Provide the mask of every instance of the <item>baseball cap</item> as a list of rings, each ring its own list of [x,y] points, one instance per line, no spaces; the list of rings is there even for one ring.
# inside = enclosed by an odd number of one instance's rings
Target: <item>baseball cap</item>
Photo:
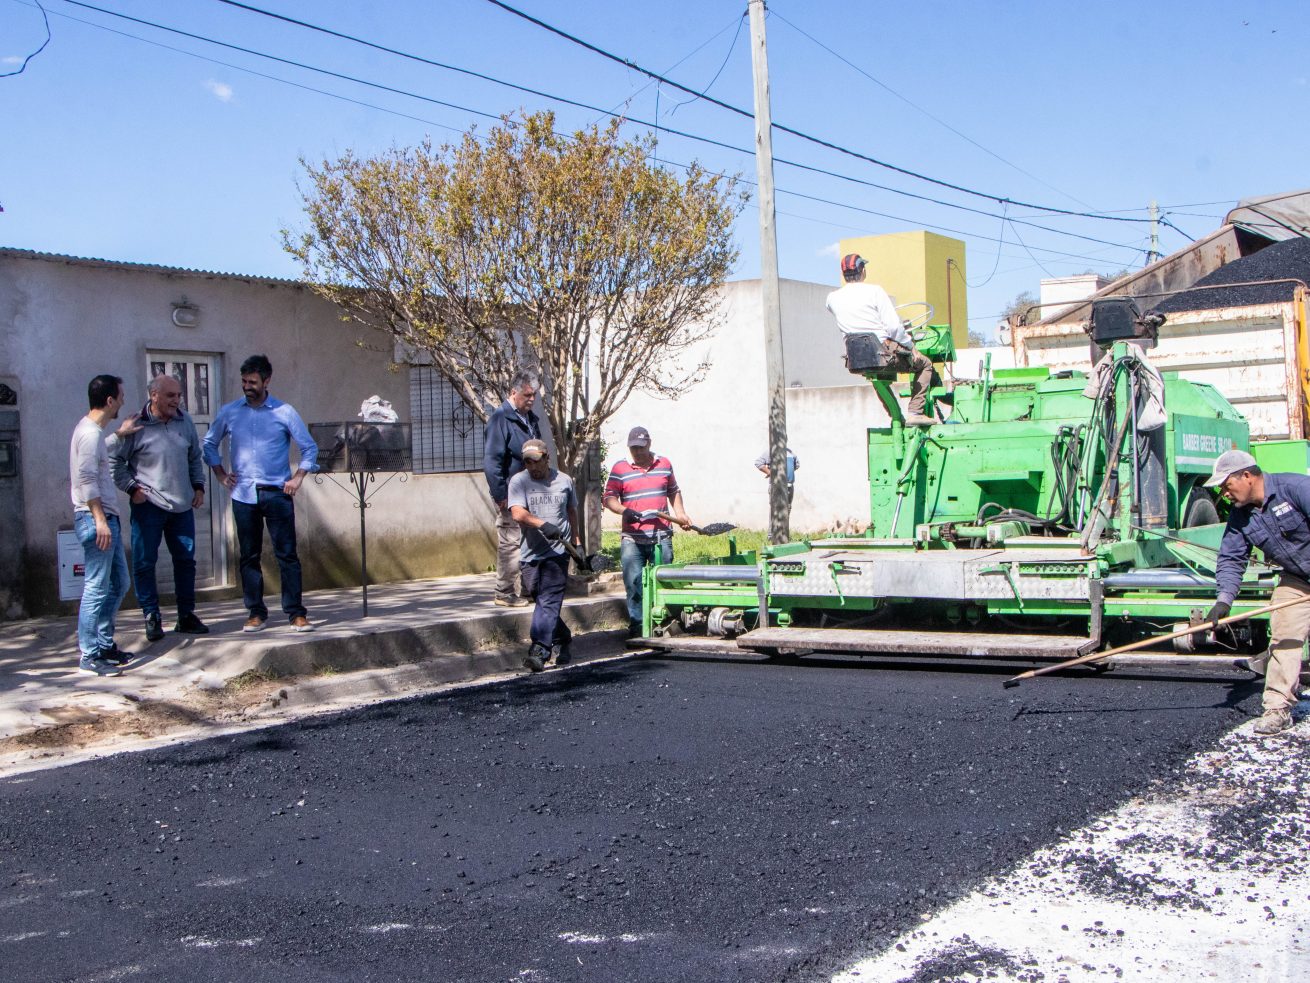
[[[847,254],[842,258],[841,265],[841,269],[844,274],[851,272],[857,272],[866,266],[867,262],[863,257],[858,254]]]
[[[546,443],[539,439],[531,439],[524,442],[521,452],[521,456],[525,460],[535,461],[547,458],[550,455]]]
[[[649,447],[651,443],[651,439],[649,433],[646,428],[638,426],[633,428],[629,432],[627,442],[627,446]]]
[[[1215,487],[1222,484],[1228,477],[1237,472],[1244,470],[1258,467],[1256,460],[1249,452],[1233,449],[1222,453],[1214,463],[1212,476],[1204,482],[1204,487]]]

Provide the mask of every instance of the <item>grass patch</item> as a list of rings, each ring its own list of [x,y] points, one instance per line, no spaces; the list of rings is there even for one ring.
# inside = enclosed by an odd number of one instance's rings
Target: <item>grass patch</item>
[[[249,669],[227,680],[224,688],[229,692],[238,692],[243,689],[263,683],[271,682],[279,678],[279,674],[270,670],[260,669]]]
[[[767,541],[766,532],[758,530],[737,529],[730,533],[714,536],[703,536],[695,533],[675,532],[673,539],[674,561],[678,563],[695,563],[727,557],[730,551],[729,540],[735,540],[737,551],[744,552],[761,549]],[[602,553],[612,557],[618,570],[620,557],[620,533],[616,531],[605,531],[602,536]]]

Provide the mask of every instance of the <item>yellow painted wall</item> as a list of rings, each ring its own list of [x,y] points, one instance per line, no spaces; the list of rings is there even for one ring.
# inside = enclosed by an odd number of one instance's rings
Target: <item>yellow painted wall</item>
[[[967,347],[968,327],[965,254],[965,244],[959,240],[920,230],[900,233],[841,239],[840,254],[857,253],[867,259],[866,280],[884,287],[897,305],[925,300],[934,306],[933,324],[952,324],[952,335],[957,348]],[[904,313],[913,317],[917,311],[910,309]],[[950,278],[948,308],[948,274]],[[948,271],[948,260],[954,261]],[[835,276],[840,281],[840,270]]]

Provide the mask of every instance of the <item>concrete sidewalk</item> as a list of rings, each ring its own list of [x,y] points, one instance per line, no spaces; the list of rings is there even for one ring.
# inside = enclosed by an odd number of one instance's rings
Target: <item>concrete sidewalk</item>
[[[315,632],[298,634],[290,629],[271,596],[268,628],[255,634],[240,631],[247,614],[238,600],[200,604],[197,613],[212,631],[203,637],[167,633],[163,640],[148,645],[139,611],[123,611],[118,620],[118,645],[136,655],[119,678],[79,673],[75,618],[46,618],[0,624],[0,740],[58,725],[81,723],[160,701],[179,701],[198,690],[220,691],[228,681],[252,670],[274,676],[301,676],[407,664],[438,658],[465,662],[447,674],[467,678],[517,667],[525,646],[533,607],[507,609],[493,604],[493,573],[369,587],[369,618],[362,618],[358,588],[312,592],[304,597]],[[621,583],[603,585],[604,592],[566,599],[565,617],[575,632],[620,628],[626,625]],[[165,607],[165,627],[171,629],[175,610]]]

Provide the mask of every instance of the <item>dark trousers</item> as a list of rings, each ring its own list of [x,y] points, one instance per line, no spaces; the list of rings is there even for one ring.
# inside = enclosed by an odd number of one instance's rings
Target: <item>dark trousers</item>
[[[170,512],[147,501],[131,505],[131,534],[134,588],[141,609],[144,615],[160,614],[156,567],[161,539],[166,545],[173,562],[175,594],[179,619],[195,612],[195,515],[192,509],[181,512]]]
[[[525,561],[521,567],[521,576],[525,595],[535,597],[535,605],[530,632],[532,642],[547,649],[571,641],[571,632],[560,615],[566,586],[569,559],[567,554],[543,560]]]
[[[240,555],[239,565],[244,603],[252,617],[268,618],[268,610],[263,601],[264,591],[261,558],[264,525],[266,524],[279,568],[282,588],[282,609],[289,619],[308,614],[301,602],[302,590],[301,568],[296,549],[296,537],[293,498],[278,489],[262,487],[257,490],[258,501],[254,505],[232,501]]]

